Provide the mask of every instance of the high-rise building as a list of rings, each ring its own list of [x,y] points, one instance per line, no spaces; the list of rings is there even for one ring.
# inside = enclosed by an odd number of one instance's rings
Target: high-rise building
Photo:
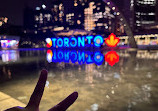
[[[52,2],[52,6],[51,10],[52,16],[53,27],[59,27],[63,26],[64,22],[64,6],[62,2],[62,1],[59,0],[59,1]]]
[[[47,10],[45,5],[43,3],[42,7],[36,7],[36,9],[34,13],[34,22],[35,20],[34,24],[35,32],[36,34],[41,31],[45,33],[46,32],[50,29],[53,27],[51,27],[53,23],[52,22],[52,18],[51,11]]]
[[[113,7],[113,9],[111,9],[107,6],[108,5],[101,0],[97,0],[99,1],[90,1],[88,4],[88,8],[85,8],[84,12],[85,18],[84,24],[85,30],[92,31],[99,33],[114,32],[115,26],[115,16],[117,14],[113,12],[114,8],[116,7]]]
[[[157,24],[158,20],[158,0],[116,0],[118,1],[112,0],[120,10],[123,15],[126,19],[126,20],[129,24],[129,25],[134,33],[147,32],[145,31],[153,28],[158,27],[158,26],[154,26]]]
[[[43,32],[41,33],[45,32],[44,33],[48,30],[51,29],[52,22],[51,18],[52,19],[51,11],[47,10],[45,5],[44,4],[40,7],[36,7],[35,9],[28,8],[30,7],[25,8],[24,13],[24,33],[35,34],[36,34]]]
[[[138,31],[144,28],[144,26],[151,24],[157,23],[156,22],[156,0],[135,0],[134,3],[135,1],[134,6],[134,12],[135,12],[134,14],[135,24],[134,24],[137,30],[135,31]]]
[[[65,17],[65,29],[84,29],[84,11],[85,5],[87,0],[65,0],[63,1],[65,9],[64,11]]]

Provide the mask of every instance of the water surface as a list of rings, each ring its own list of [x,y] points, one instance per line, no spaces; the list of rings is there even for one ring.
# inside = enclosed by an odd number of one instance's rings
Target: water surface
[[[71,51],[65,50],[46,50],[41,49],[39,50],[14,50],[0,51],[1,56],[0,67],[0,91],[1,91],[26,104],[29,100],[29,98],[32,93],[38,79],[41,70],[45,68],[49,71],[45,91],[41,103],[40,108],[42,111],[47,110],[62,100],[71,93],[75,91],[79,91],[79,97],[75,103],[67,111],[157,111],[158,107],[158,51],[140,51],[132,52],[127,50],[107,51],[81,51],[75,50]]]

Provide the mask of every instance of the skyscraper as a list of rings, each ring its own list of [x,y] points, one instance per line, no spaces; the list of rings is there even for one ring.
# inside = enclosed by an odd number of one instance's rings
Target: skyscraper
[[[111,9],[107,6],[108,5],[101,0],[95,1],[93,1],[92,0],[88,2],[88,8],[85,8],[84,12],[85,18],[84,24],[85,30],[92,31],[97,33],[104,34],[107,32],[113,32],[114,34],[115,24],[115,17],[116,13],[114,13],[114,8],[116,7],[113,7],[113,9]]]
[[[134,14],[135,22],[135,26],[137,30],[136,31],[143,29],[144,26],[147,25],[156,23],[156,0],[135,0],[134,3],[135,1],[134,6],[135,4],[134,9],[135,13]]]

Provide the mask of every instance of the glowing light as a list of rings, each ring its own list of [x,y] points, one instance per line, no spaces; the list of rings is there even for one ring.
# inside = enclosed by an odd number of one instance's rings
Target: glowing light
[[[117,15],[120,15],[119,11],[118,13],[117,11]]]
[[[69,40],[71,41],[70,44],[71,47],[76,47],[77,45],[77,39],[73,37]],[[74,42],[73,43],[73,41],[74,41]]]
[[[109,35],[109,37],[105,39],[105,43],[110,47],[116,47],[119,42],[119,38],[117,38],[115,34],[111,33],[113,34]]]
[[[46,45],[49,49],[52,45],[52,43],[51,38],[46,38],[47,45]]]
[[[52,62],[52,57],[53,55],[52,50],[47,50],[47,60],[49,63]]]
[[[0,25],[1,27],[3,23],[0,21]]]
[[[36,10],[40,10],[40,7],[36,7]]]
[[[85,37],[79,37],[78,40],[78,47],[82,47],[80,46],[84,47],[85,45]]]
[[[96,36],[94,39],[94,43],[96,47],[100,47],[103,43],[103,37],[101,36]]]
[[[63,41],[60,37],[58,40],[57,38],[57,45],[58,47],[62,47],[63,45]]]
[[[6,49],[11,48],[15,49],[18,48],[19,42],[18,40],[0,40],[2,49]]]
[[[106,60],[109,64],[109,65],[113,66],[115,64],[119,62],[119,56],[115,51],[112,51],[108,52],[105,56],[105,62]]]
[[[46,7],[46,5],[43,4],[42,7],[44,10]]]
[[[115,7],[112,7],[113,10],[115,10]]]
[[[15,50],[2,50],[2,53],[1,57],[3,62],[14,62],[18,60],[19,58],[19,51]]]
[[[108,5],[110,5],[110,2],[107,2]]]
[[[103,40],[104,41],[102,36],[99,35],[95,36],[89,36],[83,37],[85,36],[77,37],[78,38],[73,37],[69,39],[68,37],[60,38],[48,38],[46,39],[47,45],[48,48],[52,47],[56,47],[57,46],[61,48],[62,47],[68,47],[66,48],[71,47],[85,47],[85,40],[86,38],[88,42],[86,45],[87,46],[91,47],[93,42],[95,47],[99,47],[103,44]]]
[[[102,52],[95,52],[94,56],[94,60],[97,65],[102,65],[104,58],[102,54],[100,53]]]
[[[76,3],[74,3],[74,6],[78,6],[78,4]]]
[[[69,39],[68,38],[64,38],[64,47],[69,47]]]

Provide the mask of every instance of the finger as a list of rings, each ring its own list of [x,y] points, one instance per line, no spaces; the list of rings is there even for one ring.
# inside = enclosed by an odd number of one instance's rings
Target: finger
[[[26,107],[27,108],[33,108],[37,109],[38,108],[43,94],[45,85],[47,78],[47,74],[48,74],[47,70],[42,70],[37,84],[34,90],[33,94],[32,94],[28,104]]]
[[[64,111],[73,104],[78,97],[78,92],[75,92],[70,95],[65,99],[61,102],[49,110],[47,111]]]

